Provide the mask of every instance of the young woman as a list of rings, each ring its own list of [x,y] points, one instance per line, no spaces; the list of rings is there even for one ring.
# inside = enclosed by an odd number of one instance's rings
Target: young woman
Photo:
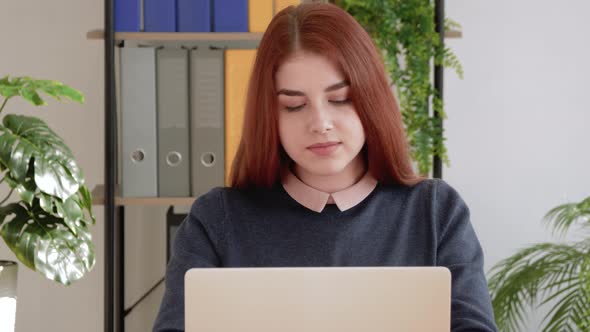
[[[216,188],[196,200],[188,217],[178,230],[166,276],[166,290],[153,331],[184,331],[184,274],[191,267],[362,266],[447,266],[452,273],[452,331],[496,331],[483,267],[483,253],[469,218],[469,209],[456,191],[442,180],[425,179],[415,175],[412,168],[400,114],[378,51],[363,28],[346,12],[331,4],[305,4],[284,9],[274,17],[260,43],[249,86],[242,140],[232,168],[232,184],[230,188]]]

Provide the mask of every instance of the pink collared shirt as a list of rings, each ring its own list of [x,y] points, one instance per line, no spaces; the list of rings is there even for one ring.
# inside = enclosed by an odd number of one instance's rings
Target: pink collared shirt
[[[311,210],[320,213],[325,208],[326,204],[335,203],[340,211],[344,211],[355,206],[365,199],[376,187],[378,181],[368,172],[355,184],[343,190],[330,194],[311,187],[304,183],[299,179],[290,171],[283,177],[282,184],[287,193],[295,200],[302,205]]]

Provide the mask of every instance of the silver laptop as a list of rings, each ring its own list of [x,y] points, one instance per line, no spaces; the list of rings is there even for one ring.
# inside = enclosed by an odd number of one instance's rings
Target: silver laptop
[[[218,268],[190,269],[185,276],[185,332],[192,332],[303,332],[351,331],[360,332],[424,331],[433,332],[450,332],[451,273],[445,267],[327,267],[323,268]]]

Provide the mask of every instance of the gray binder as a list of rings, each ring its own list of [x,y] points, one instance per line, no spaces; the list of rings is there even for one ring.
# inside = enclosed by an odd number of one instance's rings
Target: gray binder
[[[156,53],[154,48],[142,48],[124,47],[121,51],[121,116],[122,170],[121,189],[123,197],[157,197],[157,162],[156,129],[156,74],[155,69]]]
[[[158,125],[158,188],[160,197],[190,197],[189,115],[188,76],[188,50],[182,49],[164,49],[157,50],[157,103]]]
[[[191,181],[191,194],[197,197],[205,193],[214,187],[224,185],[225,164],[224,121],[224,49],[213,49],[201,47],[191,51],[191,94]]]

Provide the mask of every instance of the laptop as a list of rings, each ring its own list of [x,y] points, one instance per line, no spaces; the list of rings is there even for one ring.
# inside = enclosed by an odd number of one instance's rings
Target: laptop
[[[360,332],[390,332],[394,331],[411,332],[450,332],[450,320],[451,273],[445,267],[305,267],[301,268],[196,268],[188,270],[185,276],[185,332],[303,332],[351,331]]]

